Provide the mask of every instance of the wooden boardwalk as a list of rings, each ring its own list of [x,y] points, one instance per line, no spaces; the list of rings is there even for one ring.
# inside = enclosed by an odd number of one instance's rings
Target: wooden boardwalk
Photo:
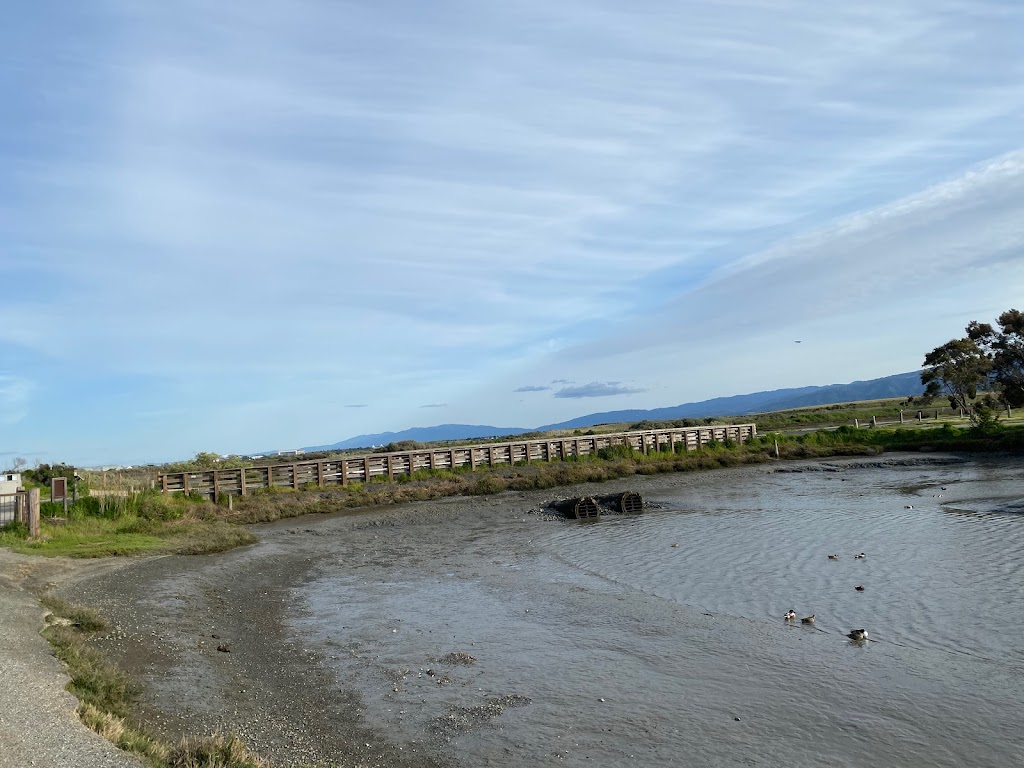
[[[221,494],[243,495],[262,489],[344,486],[350,483],[409,476],[420,470],[476,469],[486,467],[556,461],[597,454],[603,448],[625,445],[643,453],[662,450],[674,451],[681,445],[688,452],[713,442],[744,442],[757,434],[755,424],[694,427],[520,441],[438,448],[427,447],[410,451],[372,454],[339,458],[284,463],[267,466],[158,474],[157,485],[164,493],[196,493],[215,497]]]

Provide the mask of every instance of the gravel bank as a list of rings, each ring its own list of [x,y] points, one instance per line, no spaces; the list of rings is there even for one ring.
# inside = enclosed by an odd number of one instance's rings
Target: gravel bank
[[[83,725],[76,715],[77,699],[65,690],[69,679],[44,638],[40,636],[46,612],[25,585],[43,586],[52,578],[60,578],[68,573],[64,564],[15,555],[0,549],[0,681],[0,768],[22,768],[26,766],[44,766],[48,768],[138,768],[142,763],[121,751]]]

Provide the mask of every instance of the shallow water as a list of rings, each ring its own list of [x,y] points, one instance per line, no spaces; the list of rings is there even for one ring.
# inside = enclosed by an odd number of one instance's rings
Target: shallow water
[[[618,765],[983,766],[1024,765],[1024,741],[1018,727],[1024,710],[1024,602],[1021,598],[1024,474],[1015,460],[916,467],[853,467],[856,462],[805,465],[800,473],[772,473],[762,469],[708,473],[700,481],[658,482],[646,496],[661,506],[636,517],[607,517],[595,524],[546,522],[517,510],[499,524],[452,534],[449,542],[385,550],[398,531],[372,534],[389,557],[321,565],[320,576],[299,591],[303,608],[293,627],[325,653],[340,684],[363,690],[366,720],[401,738],[442,748],[464,765]],[[788,608],[818,617],[814,626],[788,625],[781,618]],[[853,645],[843,635],[853,627],[867,627],[874,641]],[[477,663],[464,666],[444,659],[449,652],[472,653]]]
[[[594,526],[564,526],[548,538],[549,547],[569,564],[638,590],[709,611],[758,620],[776,620],[792,607],[801,616],[816,614],[816,628],[845,635],[851,628],[866,628],[880,641],[1002,660],[1013,658],[1024,662],[1024,556],[1024,472],[1012,464],[998,462],[921,468],[851,469],[831,472],[773,473],[737,487],[712,477],[702,492],[658,497],[665,509],[633,518],[609,518]],[[842,470],[843,462],[826,468]]]

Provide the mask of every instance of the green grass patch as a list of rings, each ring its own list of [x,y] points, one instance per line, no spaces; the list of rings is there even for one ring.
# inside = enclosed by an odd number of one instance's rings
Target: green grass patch
[[[224,551],[239,546],[254,543],[257,539],[245,528],[221,519],[206,520],[196,517],[187,518],[159,519],[132,516],[119,518],[93,517],[73,518],[61,523],[44,519],[41,522],[41,537],[32,541],[18,531],[8,532],[7,527],[0,535],[0,545],[24,554],[86,558],[151,554],[199,554]]]

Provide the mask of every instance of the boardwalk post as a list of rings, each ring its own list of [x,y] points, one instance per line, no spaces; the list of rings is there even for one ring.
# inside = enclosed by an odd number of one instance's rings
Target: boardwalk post
[[[348,484],[348,463],[346,459],[342,459],[340,463],[341,483],[342,487]]]
[[[371,475],[370,470],[370,462],[369,457],[365,457],[363,461],[363,479],[364,483],[368,484],[370,480]]]
[[[476,466],[476,450],[474,446],[470,446],[468,450],[469,458],[470,470],[475,472]]]
[[[320,488],[324,488],[324,467],[322,461],[317,461],[317,481]]]
[[[245,467],[239,467],[240,485],[240,495],[245,497],[246,493],[246,488]]]
[[[40,489],[36,488],[28,489],[28,525],[30,537],[34,539],[39,537],[40,533]]]
[[[291,464],[292,482],[293,490],[299,490],[299,481],[298,464]]]
[[[218,470],[213,470],[213,500],[215,504],[219,494],[219,481]]]

